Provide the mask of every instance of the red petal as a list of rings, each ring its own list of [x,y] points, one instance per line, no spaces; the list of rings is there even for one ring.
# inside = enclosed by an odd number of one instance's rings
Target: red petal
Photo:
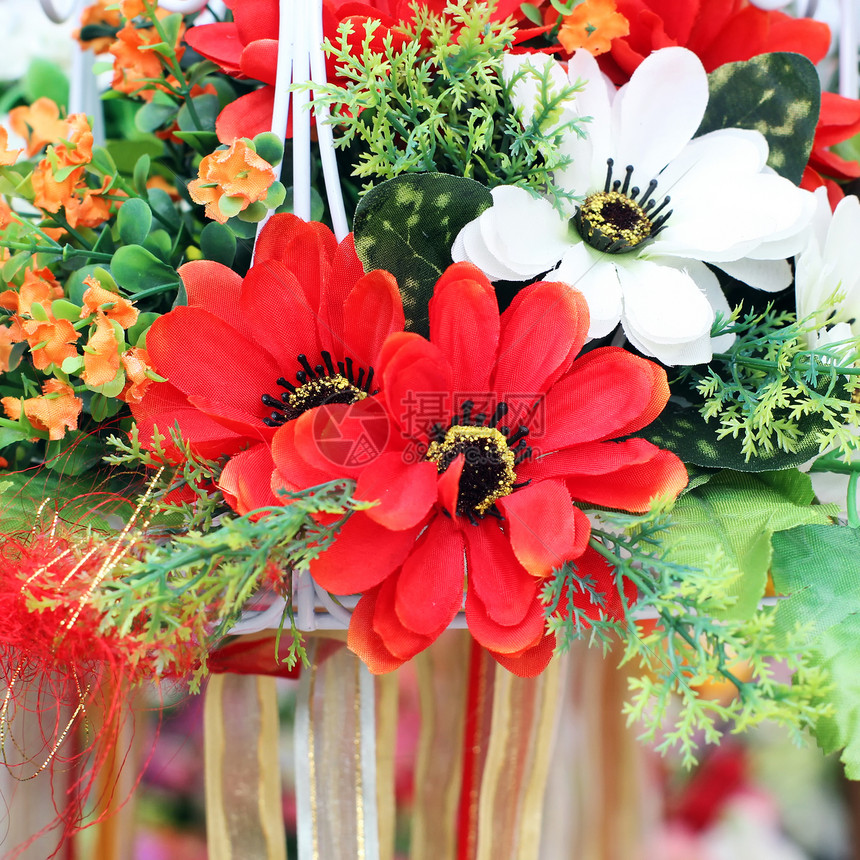
[[[527,678],[536,677],[544,671],[552,658],[556,648],[556,638],[554,634],[548,634],[541,637],[538,643],[515,655],[509,655],[491,651],[493,658],[506,670],[519,677]]]
[[[216,63],[227,74],[234,77],[241,76],[240,60],[243,47],[236,24],[228,22],[218,22],[204,25],[195,26],[188,29],[185,36],[185,40],[190,47],[204,57]]]
[[[466,616],[469,629],[475,639],[487,649],[503,654],[519,654],[537,644],[545,634],[545,619],[543,609],[536,596],[531,603],[525,616],[519,623],[508,626],[499,624],[490,617],[478,594],[470,587],[467,592],[466,605]]]
[[[505,528],[517,560],[531,575],[542,578],[550,575],[552,571],[583,552],[590,536],[590,525],[587,517],[573,505],[569,494],[562,481],[550,480],[531,484],[500,500],[498,504],[505,517]]]
[[[500,324],[498,305],[494,290],[485,276],[471,264],[459,263],[449,267],[436,284],[434,295],[429,304],[430,338],[450,360],[453,371],[453,387],[457,392],[488,392],[490,373],[498,347]]]
[[[665,371],[657,364],[616,347],[605,347],[592,350],[575,361],[571,370],[548,391],[543,401],[542,420],[533,421],[528,444],[544,453],[587,442],[615,438],[631,434],[651,423],[660,413],[668,400],[669,390]]]
[[[400,574],[394,574],[382,583],[377,597],[376,608],[373,619],[373,628],[380,636],[386,648],[397,658],[410,659],[430,645],[443,630],[444,626],[434,631],[429,635],[423,635],[402,624],[396,609],[396,598]]]
[[[529,574],[515,557],[508,539],[498,526],[495,520],[484,520],[479,525],[464,530],[467,549],[467,572],[469,593],[476,592],[480,597],[482,606],[495,623],[506,626],[520,623],[536,599],[538,580]]]
[[[444,515],[436,515],[403,565],[397,584],[395,607],[400,623],[416,633],[434,637],[444,630],[461,608],[463,601],[465,570],[464,543],[462,535]]]
[[[284,485],[292,491],[310,488],[331,480],[335,477],[331,472],[319,470],[307,463],[296,450],[295,443],[295,430],[297,425],[297,421],[291,421],[279,428],[272,439],[271,451],[276,470],[279,477],[278,485]],[[277,493],[275,486],[273,476],[273,491]]]
[[[354,498],[364,501],[378,500],[380,504],[366,510],[367,516],[386,528],[397,530],[413,527],[426,517],[437,498],[436,465],[428,460],[413,464],[405,462],[401,452],[392,452],[380,455],[359,477]]]
[[[451,383],[452,373],[448,361],[438,348],[418,335],[407,334],[401,336],[393,335],[387,340],[380,359],[385,400],[389,413],[398,424],[406,438],[425,438],[433,424],[440,423],[447,428],[451,415]],[[397,345],[396,350],[390,348],[388,344]]]
[[[278,53],[278,39],[258,39],[246,45],[241,54],[240,65],[243,75],[270,85],[275,85]]]
[[[147,334],[147,348],[154,368],[187,396],[199,395],[212,404],[222,403],[228,415],[238,410],[253,416],[263,426],[262,419],[269,413],[260,398],[271,390],[274,382],[283,372],[269,355],[256,343],[248,339],[220,318],[200,308],[179,307],[156,320]]]
[[[234,407],[229,404],[200,395],[189,395],[188,400],[191,405],[227,428],[236,433],[244,434],[245,438],[269,443],[276,429],[267,425],[255,415],[239,407]]]
[[[405,661],[394,656],[386,647],[382,639],[373,628],[373,620],[375,612],[378,589],[374,589],[363,596],[353,611],[348,632],[347,647],[360,658],[373,674],[382,674],[399,668]]]
[[[239,274],[228,267],[213,261],[199,260],[184,264],[178,270],[187,294],[187,306],[201,308],[216,315],[250,339],[253,339],[253,328],[250,320],[240,312],[239,301],[243,280]]]
[[[254,321],[254,337],[259,344],[268,346],[269,351],[275,350],[279,369],[277,374],[269,379],[267,393],[278,395],[276,380],[283,375],[295,383],[295,373],[301,369],[297,356],[304,353],[314,365],[320,360],[321,346],[318,331],[320,321],[318,304],[313,303],[316,297],[308,296],[300,282],[285,264],[271,260],[252,267],[244,278],[240,302],[241,313],[248,319]]]
[[[503,396],[508,393],[538,395],[547,390],[554,380],[567,370],[584,343],[589,324],[588,307],[581,293],[564,284],[540,282],[521,290],[501,318],[502,327],[493,389]]]
[[[399,567],[414,548],[415,539],[421,527],[399,531],[388,530],[369,519],[363,512],[359,511],[351,515],[331,546],[310,564],[311,575],[324,589],[334,594],[345,595],[363,592],[377,585]]]
[[[262,507],[280,504],[271,491],[271,481],[274,465],[269,445],[259,444],[243,451],[230,459],[222,471],[218,484],[231,508],[242,515]]]
[[[445,471],[438,476],[437,484],[438,492],[438,499],[444,511],[453,516],[456,523],[456,513],[459,494],[459,485],[465,463],[465,454],[459,453]]]
[[[841,96],[828,92],[822,92],[821,97],[821,108],[815,136],[815,146],[829,146],[843,141],[860,132],[860,100]]]
[[[241,137],[252,138],[261,133],[271,131],[275,90],[274,86],[265,86],[230,102],[222,109],[216,120],[216,132],[220,143],[231,144]]]
[[[377,270],[364,275],[355,285],[343,304],[343,343],[341,347],[342,353],[355,359],[358,365],[366,368],[375,365],[385,340],[389,334],[404,330],[405,320],[401,297],[396,280],[388,272]]]
[[[242,44],[247,44],[258,39],[278,39],[279,31],[279,7],[278,0],[229,0],[225,3],[232,11]]]

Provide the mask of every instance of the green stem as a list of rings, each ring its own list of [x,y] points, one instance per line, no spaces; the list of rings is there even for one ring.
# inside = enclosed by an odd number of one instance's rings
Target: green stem
[[[19,243],[0,241],[0,246],[12,250],[27,251],[33,254],[52,254],[67,259],[73,257],[86,257],[92,261],[107,262],[112,261],[112,255],[83,248],[74,248],[68,245],[53,247],[48,247],[32,244]]]
[[[860,515],[858,515],[857,500],[857,485],[860,478],[860,473],[854,472],[849,477],[847,493],[847,506],[848,522],[849,526],[856,529],[860,526]]]
[[[717,353],[713,355],[713,359],[724,361],[731,365],[737,364],[752,368],[771,371],[776,370],[780,367],[776,361],[739,356],[725,353]],[[824,364],[817,367],[819,373],[833,373],[845,375],[860,375],[860,367],[846,367],[828,364]],[[808,369],[809,365],[804,369]]]
[[[132,294],[128,297],[130,301],[137,301],[148,296],[162,293],[179,287],[179,281],[153,287]]]

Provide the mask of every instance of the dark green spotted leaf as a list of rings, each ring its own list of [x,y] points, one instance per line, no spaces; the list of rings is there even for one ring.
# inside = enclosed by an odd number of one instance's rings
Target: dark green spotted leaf
[[[397,280],[403,299],[407,330],[428,334],[428,305],[437,279],[452,261],[450,251],[453,241],[462,228],[493,204],[489,188],[471,179],[436,173],[399,176],[374,187],[360,201],[355,213],[354,230],[356,251],[366,269],[383,269],[392,273]]]
[[[727,63],[709,74],[709,104],[697,134],[701,135],[719,129],[736,127],[761,131],[769,145],[768,165],[792,182],[799,183],[810,153],[820,108],[820,83],[814,65],[805,57],[797,53],[777,52],[757,56],[747,61]]]
[[[796,452],[790,453],[779,450],[769,453],[762,453],[747,460],[738,439],[728,436],[721,439],[717,437],[718,424],[716,419],[706,423],[695,406],[683,406],[670,402],[658,418],[637,435],[647,439],[659,447],[667,449],[678,455],[685,463],[711,469],[730,469],[742,472],[764,472],[798,467],[819,453],[819,446],[816,431],[824,428],[825,424],[821,419],[811,416],[800,419],[805,432]]]

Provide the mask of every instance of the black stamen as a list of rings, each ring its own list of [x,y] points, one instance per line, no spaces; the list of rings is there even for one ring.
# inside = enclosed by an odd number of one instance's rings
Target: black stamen
[[[263,394],[261,398],[263,404],[270,407],[278,410],[283,411],[283,406],[282,402],[276,399],[268,394]]]
[[[469,510],[466,513],[469,520],[470,524],[474,526],[478,526],[479,522],[475,515],[473,511]]]
[[[507,425],[503,425],[497,428],[499,429],[499,430],[502,435],[507,436],[510,431],[509,432],[509,428]]]
[[[504,401],[500,401],[497,405],[489,422],[489,426],[496,426],[501,419],[508,413],[508,404]]]
[[[515,490],[523,488],[527,486],[531,483],[531,479],[518,483],[514,483],[512,489]]]
[[[297,358],[299,362],[302,366],[307,374],[309,378],[315,378],[314,370],[310,364],[305,354],[300,354]]]
[[[607,194],[610,191],[612,179],[612,173],[614,162],[613,158],[607,158],[607,172],[604,190]]]
[[[529,432],[529,427],[520,424],[515,434],[511,435],[508,439],[508,446],[513,448],[515,444],[523,440],[525,436],[527,436]]]
[[[308,375],[304,371],[300,371],[295,374],[297,379],[301,384],[305,384],[308,380]]]
[[[649,182],[648,186],[639,201],[639,204],[644,207],[646,212],[649,207],[645,204],[648,199],[652,195],[658,184],[657,180],[653,179]]]
[[[501,520],[505,519],[494,503],[492,506],[487,509],[486,514],[487,514]]]
[[[474,402],[470,400],[467,400],[463,402],[461,410],[464,425],[469,425],[471,422],[471,412],[474,406]]]
[[[294,386],[283,377],[279,377],[276,381],[278,385],[283,387],[287,389],[291,393],[295,393],[296,389]]]
[[[515,458],[515,465],[517,465],[526,459],[530,459],[532,454],[532,450],[530,447],[526,447],[516,453]]]
[[[340,375],[345,377],[346,376],[346,372],[344,362],[340,361],[337,362],[338,370]]]
[[[372,366],[368,368],[368,374],[364,389],[366,392],[375,394],[377,392],[371,392],[371,386],[373,378],[375,371]]]
[[[648,215],[652,219],[670,202],[671,198],[667,195],[662,202],[655,210]]]
[[[335,371],[331,355],[329,351],[324,350],[320,353],[326,365],[328,376],[335,376]]]
[[[626,195],[628,191],[629,185],[633,170],[634,170],[633,165],[628,165],[626,168],[626,175],[621,192]]]
[[[365,372],[364,368],[360,367],[356,380],[355,384],[360,390],[363,386],[363,380]]]
[[[480,426],[484,425],[486,421],[486,417],[487,417],[485,413],[479,413],[472,418],[474,426]]]
[[[321,378],[325,375],[325,371],[322,365],[318,364],[319,365],[316,365],[314,369],[316,373],[317,376]]]
[[[346,357],[346,377],[350,383],[354,383],[353,368],[353,361],[350,357]]]

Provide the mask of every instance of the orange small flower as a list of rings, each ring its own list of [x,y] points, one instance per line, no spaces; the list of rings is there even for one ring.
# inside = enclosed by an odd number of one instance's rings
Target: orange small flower
[[[65,212],[67,221],[73,229],[79,226],[94,228],[108,220],[111,216],[111,201],[101,195],[110,183],[110,177],[105,177],[102,187],[98,189],[92,189],[85,186],[81,186],[75,190],[82,190],[80,195],[73,195],[65,203]]]
[[[95,322],[96,330],[91,335],[84,351],[84,369],[80,376],[86,384],[94,387],[99,386],[111,381],[115,378],[120,366],[120,358],[118,345],[113,327],[105,315],[99,314]]]
[[[74,192],[79,182],[83,178],[84,166],[71,171],[64,179],[58,181],[55,177],[52,167],[48,159],[44,158],[39,163],[32,173],[31,179],[34,192],[33,205],[46,212],[55,213],[74,198]]]
[[[89,163],[92,159],[93,134],[86,115],[82,113],[77,113],[69,116],[66,121],[66,133],[62,142],[54,147],[58,165],[62,167]]]
[[[162,77],[163,71],[161,55],[148,47],[162,41],[154,28],[139,29],[128,23],[117,34],[117,39],[108,51],[114,56],[114,74],[112,84],[113,89],[131,95],[139,95],[145,100],[151,100],[154,89],[167,89],[151,80]],[[185,27],[180,27],[176,49],[177,57],[181,57],[185,49],[179,45]]]
[[[119,10],[125,18],[130,20],[140,15],[146,14],[147,10],[143,0],[122,0],[119,4]]]
[[[615,0],[586,0],[564,18],[557,38],[567,52],[571,53],[579,48],[584,48],[596,57],[610,50],[612,39],[629,35],[629,22],[625,16],[617,12]]]
[[[119,10],[116,9],[116,0],[98,0],[85,8],[81,15],[81,26],[101,25],[109,27],[119,28],[122,24]],[[105,36],[86,41],[81,40],[81,30],[73,32],[73,37],[78,40],[83,48],[92,50],[96,54],[104,53],[114,41],[111,37]]]
[[[122,354],[121,361],[126,374],[127,384],[119,396],[120,399],[128,403],[140,403],[148,387],[152,381],[146,373],[151,368],[147,351],[142,348],[133,347]]]
[[[61,141],[66,135],[68,130],[65,120],[60,119],[58,105],[49,98],[43,97],[36,100],[32,105],[19,107],[12,109],[9,114],[10,127],[19,135],[27,140],[27,156],[31,157],[47,145]]]
[[[47,268],[37,269],[29,268],[25,270],[22,284],[18,292],[17,313],[32,316],[31,307],[34,302],[38,302],[46,311],[50,312],[51,302],[58,298],[62,298],[64,294],[63,288],[55,279],[52,272]]]
[[[57,320],[49,319],[48,321],[30,320],[21,320],[21,326],[30,348],[35,368],[43,370],[51,364],[61,365],[66,358],[73,357],[78,354],[75,344],[80,337],[80,333],[75,330],[71,322],[64,319]]]
[[[49,379],[42,386],[42,395],[25,399],[13,397],[4,397],[1,402],[8,417],[19,421],[23,413],[35,429],[48,431],[50,440],[63,439],[67,430],[77,430],[77,422],[84,403],[75,396],[73,389],[56,379]]]
[[[223,196],[242,198],[242,204],[239,211],[245,210],[250,203],[264,199],[276,178],[272,166],[258,155],[243,139],[238,139],[227,149],[217,151],[203,158],[200,164],[198,178],[188,183],[188,191],[194,201],[205,205],[205,216],[224,224],[228,218],[221,210],[218,204]]]
[[[23,149],[12,150],[8,149],[8,132],[4,127],[0,126],[0,165],[10,165],[14,164]]]
[[[83,295],[83,307],[81,311],[81,319],[100,311],[109,319],[116,321],[123,329],[127,329],[136,323],[139,313],[132,303],[115,293],[102,287],[99,281],[92,276],[88,276],[83,282],[88,288]],[[111,304],[114,306],[106,310],[100,309],[103,304]]]
[[[14,329],[10,327],[0,326],[0,372],[6,372],[10,370],[10,359],[12,350],[15,344],[21,340],[16,337]]]

